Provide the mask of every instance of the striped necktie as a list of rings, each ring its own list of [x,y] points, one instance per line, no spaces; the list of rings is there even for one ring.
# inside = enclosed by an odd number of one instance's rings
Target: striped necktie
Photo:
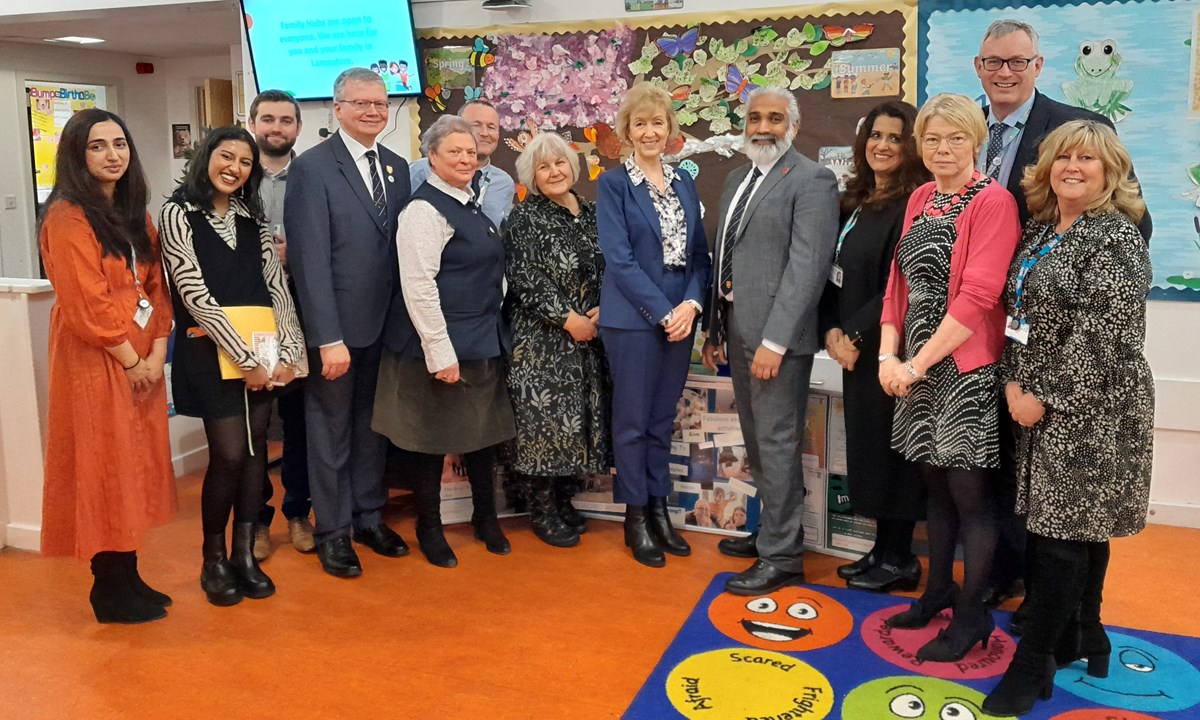
[[[373,203],[380,218],[384,218],[386,213],[387,206],[382,183],[376,164],[377,153],[373,150],[368,150],[365,154],[368,161],[370,171],[371,189]]]
[[[1009,126],[1002,122],[995,122],[989,129],[989,139],[986,151],[985,162],[985,172],[994,179],[998,179],[999,174],[1002,163],[1001,154],[1003,150],[1003,137]]]
[[[742,219],[749,201],[753,195],[758,182],[762,175],[758,167],[754,167],[748,184],[740,196],[728,221],[724,236],[720,261],[721,265],[719,281],[719,294],[723,297],[728,297],[732,291],[732,266],[733,250],[737,240]]]

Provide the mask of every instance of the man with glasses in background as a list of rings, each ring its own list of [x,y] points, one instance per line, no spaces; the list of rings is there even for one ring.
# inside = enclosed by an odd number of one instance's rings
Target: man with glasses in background
[[[385,80],[367,68],[351,68],[338,75],[333,88],[334,112],[341,129],[293,161],[286,190],[285,207],[289,262],[296,284],[309,347],[310,375],[306,385],[309,472],[317,553],[325,572],[338,577],[358,577],[363,571],[350,537],[382,556],[399,557],[410,551],[401,537],[382,522],[382,510],[387,498],[383,477],[387,440],[370,429],[385,317],[399,283],[395,238],[398,213],[410,196],[407,161],[375,141],[388,124],[389,104]]]
[[[988,138],[977,159],[976,167],[1008,189],[1016,200],[1022,227],[1030,216],[1021,182],[1024,168],[1036,162],[1041,141],[1047,134],[1068,121],[1078,119],[1097,121],[1113,127],[1109,119],[1093,112],[1056,101],[1038,91],[1035,86],[1045,60],[1040,54],[1038,33],[1031,25],[1014,19],[1001,19],[992,23],[985,33],[974,66],[988,101],[983,107],[989,129]],[[1007,402],[1001,402],[999,482],[993,484],[999,534],[992,570],[991,588],[984,600],[994,606],[1008,597],[1020,594],[1020,580],[1024,579],[1026,538],[1024,518],[1015,515],[1016,471],[1015,425],[1008,416]],[[1013,618],[1010,631],[1020,635],[1027,608],[1024,602]],[[1148,243],[1152,230],[1151,216],[1148,209],[1139,225],[1139,230]]]

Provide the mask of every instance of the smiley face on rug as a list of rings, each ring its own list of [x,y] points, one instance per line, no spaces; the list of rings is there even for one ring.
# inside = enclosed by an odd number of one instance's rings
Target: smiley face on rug
[[[982,693],[960,684],[936,678],[911,676],[893,676],[870,681],[855,688],[846,696],[842,708],[842,720],[939,720],[953,718],[957,720],[999,720],[993,716],[985,715],[980,708],[984,697]]]
[[[1060,688],[1092,702],[1131,710],[1153,712],[1167,712],[1187,709],[1200,702],[1200,671],[1179,655],[1156,644],[1138,637],[1110,632],[1109,637],[1112,647],[1108,678],[1097,678],[1086,674],[1086,664],[1077,662],[1057,673],[1054,683]]]
[[[736,641],[754,647],[773,650],[794,651],[812,650],[830,646],[847,637],[853,626],[853,619],[849,611],[840,603],[824,594],[803,586],[786,586],[772,593],[750,597],[738,596],[726,593],[719,594],[709,606],[709,618],[715,628]]]

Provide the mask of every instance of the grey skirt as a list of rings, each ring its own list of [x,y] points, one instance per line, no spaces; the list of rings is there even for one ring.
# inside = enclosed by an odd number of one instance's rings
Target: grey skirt
[[[389,438],[400,449],[430,454],[460,454],[488,447],[515,437],[515,427],[512,410],[503,377],[501,357],[460,362],[460,382],[451,385],[436,379],[426,368],[424,360],[408,359],[385,349],[381,360],[371,429]]]

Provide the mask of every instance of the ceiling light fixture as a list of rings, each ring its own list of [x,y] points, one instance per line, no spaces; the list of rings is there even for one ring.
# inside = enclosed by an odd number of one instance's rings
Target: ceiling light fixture
[[[103,39],[77,36],[65,36],[61,37],[44,39],[48,42],[53,42],[74,43],[83,45],[100,43],[105,42]]]

